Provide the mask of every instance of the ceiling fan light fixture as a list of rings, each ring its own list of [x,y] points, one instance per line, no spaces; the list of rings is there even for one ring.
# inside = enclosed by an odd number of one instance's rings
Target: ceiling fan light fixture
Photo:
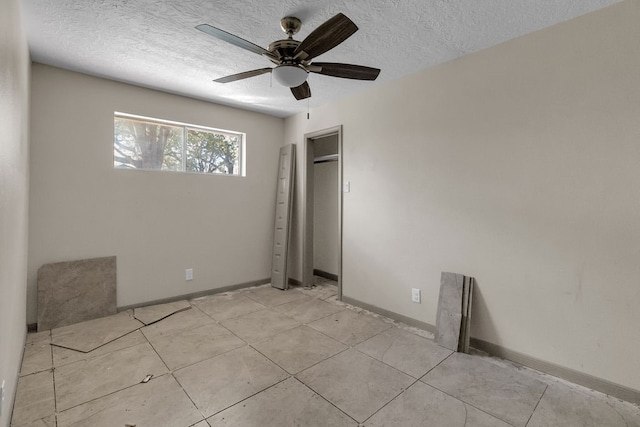
[[[301,85],[306,81],[308,74],[306,70],[301,67],[297,65],[292,65],[286,64],[284,65],[280,65],[274,68],[272,72],[274,78],[282,85],[291,88],[297,87]]]

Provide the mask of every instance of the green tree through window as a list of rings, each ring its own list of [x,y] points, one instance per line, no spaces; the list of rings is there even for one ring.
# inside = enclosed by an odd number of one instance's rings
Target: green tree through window
[[[238,163],[238,136],[232,136],[213,132],[188,129],[187,134],[186,161],[186,170],[191,172],[210,173],[220,173],[233,175]]]
[[[243,134],[235,133],[200,127],[193,127],[180,124],[115,114],[114,119],[114,168],[158,170],[178,171],[213,174],[240,175],[240,161],[242,153]]]

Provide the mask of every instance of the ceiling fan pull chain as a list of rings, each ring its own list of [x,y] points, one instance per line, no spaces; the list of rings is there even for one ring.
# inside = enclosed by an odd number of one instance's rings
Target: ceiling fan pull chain
[[[310,118],[310,98],[307,98],[308,103],[307,108],[308,106],[307,110],[308,108],[307,115],[307,120],[311,119]]]

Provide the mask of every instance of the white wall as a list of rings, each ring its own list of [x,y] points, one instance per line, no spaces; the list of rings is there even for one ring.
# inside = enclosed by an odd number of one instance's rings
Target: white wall
[[[36,281],[38,268],[44,263],[113,255],[117,255],[118,305],[123,306],[264,279],[270,276],[271,246],[273,232],[278,151],[283,142],[283,120],[262,114],[244,111],[84,75],[34,63],[32,93],[31,208],[30,218],[28,320],[36,321]],[[115,111],[244,132],[247,139],[247,177],[236,177],[113,169],[113,115]],[[185,268],[194,268],[194,281],[185,281]]]
[[[26,331],[26,307],[28,202],[29,176],[28,167],[29,145],[28,135],[29,115],[29,67],[30,61],[19,0],[0,1],[0,384],[5,380],[5,400],[0,421],[0,427],[9,425]]]
[[[640,346],[637,327],[640,323],[640,48],[640,1],[628,1],[486,50],[311,111],[311,120],[300,114],[285,120],[286,142],[303,146],[303,134],[343,124],[343,180],[351,182],[351,193],[344,194],[343,267],[343,295],[434,325],[441,271],[450,271],[476,276],[478,283],[472,322],[472,335],[488,342],[639,390],[640,386]],[[422,288],[423,304],[410,303],[411,287]],[[295,229],[293,250],[299,254],[301,234]],[[300,276],[301,260],[295,259],[293,277]]]
[[[314,230],[313,234],[314,242],[314,268],[331,274],[338,275],[338,249],[339,245],[338,232],[338,161],[314,164]]]

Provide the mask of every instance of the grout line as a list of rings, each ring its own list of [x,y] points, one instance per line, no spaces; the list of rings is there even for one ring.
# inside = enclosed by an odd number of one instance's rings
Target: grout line
[[[363,421],[363,423],[368,421],[369,420],[379,412],[394,401],[399,397],[405,393],[408,389],[420,381],[416,378],[415,381],[414,381],[386,403],[367,418]]]
[[[547,391],[550,385],[546,384],[545,390],[544,390],[530,415],[525,424],[525,427],[528,425],[531,420],[533,416],[533,415],[537,409]]]
[[[293,374],[296,378],[297,380],[297,375],[302,373],[303,372],[316,366],[321,363],[326,361],[339,355],[351,349],[351,347],[346,346],[348,347],[330,356],[326,357],[326,358],[307,367],[301,370],[295,374]]]
[[[111,392],[102,395],[89,400],[84,402],[79,403],[63,410],[59,412],[65,412],[76,407],[90,403],[103,398],[123,391],[132,388],[141,384],[141,381],[136,383]],[[167,372],[157,376],[155,374],[149,381],[150,384],[152,380],[153,381],[166,375],[170,375],[172,372]],[[85,419],[81,420],[82,421]]]
[[[511,426],[516,427],[510,422],[503,419],[480,408],[461,399],[455,396],[428,383],[421,381],[425,385],[434,389],[460,402],[464,405],[470,406],[482,412]]]
[[[140,331],[141,335],[146,339],[146,338],[140,329],[136,329],[112,341],[94,349],[89,352],[84,352],[61,346],[51,343],[50,345],[53,353],[53,347],[61,348],[62,349],[72,351],[80,354],[86,357],[69,362],[64,362],[61,364],[55,365],[55,358],[52,362],[52,366],[57,367],[62,367],[80,361],[85,361],[102,356],[113,353],[118,351],[127,349],[142,344],[138,343],[130,345],[104,353],[89,356],[90,353],[94,351],[129,335],[133,334],[137,331]]]
[[[53,349],[51,345],[49,345],[49,347],[51,358],[51,362],[52,384],[53,388],[54,408],[54,418],[55,426],[57,426],[58,422],[57,418],[58,414],[57,401],[57,394],[55,376],[55,371],[56,369],[53,363]]]
[[[327,402],[349,418],[351,419],[359,425],[361,425],[361,423],[337,406],[332,402],[323,396],[318,392],[315,390],[310,386],[298,379],[298,378],[294,377],[294,379],[310,390],[316,395],[322,399]]]
[[[287,377],[273,384],[258,391],[243,399],[216,412],[208,417],[206,418],[210,418],[239,404],[246,401],[259,394],[278,385],[292,377],[292,376],[287,373]]]
[[[202,416],[204,421],[208,423],[206,420],[207,417],[205,415],[202,411],[195,403],[189,394],[184,388],[183,386],[175,376],[173,371],[170,374],[183,392],[187,397],[194,407]],[[194,424],[194,425],[199,423],[201,421],[197,421],[199,422]]]
[[[145,338],[147,341],[147,343],[158,357],[167,369],[168,372],[172,374],[173,370],[169,368],[169,367],[162,357],[160,355],[151,342],[145,337]]]
[[[426,376],[429,373],[435,369],[439,366],[446,360],[450,358],[455,352],[452,351],[449,355],[444,358],[419,378],[419,380],[420,380]],[[422,382],[426,383],[425,381]]]

